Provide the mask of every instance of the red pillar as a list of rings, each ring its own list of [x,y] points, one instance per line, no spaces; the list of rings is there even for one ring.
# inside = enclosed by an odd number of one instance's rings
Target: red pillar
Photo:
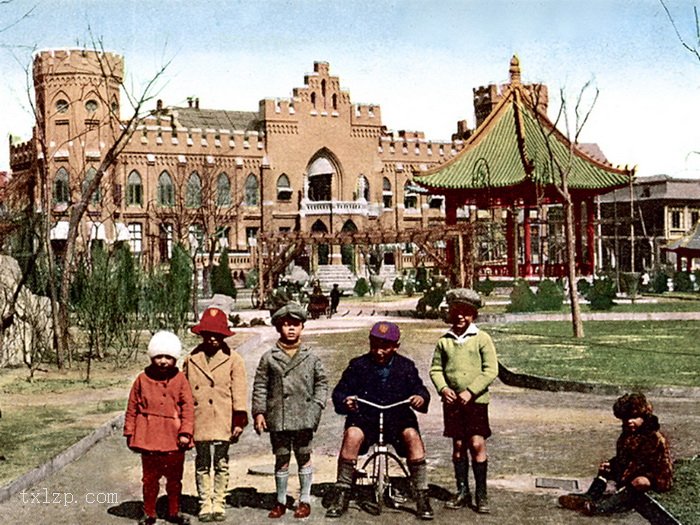
[[[680,252],[676,252],[676,270],[677,272],[681,272],[682,270],[682,257]]]
[[[689,253],[686,258],[686,269],[688,273],[691,273],[692,271],[692,262],[693,258]]]
[[[595,218],[594,199],[590,198],[586,200],[586,230],[587,252],[587,270],[586,275],[593,275],[595,268]]]
[[[532,267],[531,262],[532,258],[531,241],[531,233],[530,210],[527,206],[523,210],[524,215],[523,228],[524,257],[524,276],[528,277],[532,275]]]
[[[517,278],[517,246],[515,242],[516,239],[515,230],[517,218],[514,208],[510,207],[507,211],[506,226],[507,258],[507,275],[512,274],[512,277]]]
[[[583,254],[582,237],[582,228],[581,213],[582,209],[580,200],[574,200],[573,213],[574,211],[574,226],[575,248],[575,261],[577,270],[580,271],[582,263]]]

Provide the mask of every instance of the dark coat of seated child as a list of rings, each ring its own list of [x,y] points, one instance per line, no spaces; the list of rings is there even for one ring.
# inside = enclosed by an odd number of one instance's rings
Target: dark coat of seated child
[[[152,362],[135,380],[130,391],[123,432],[127,440],[127,445],[132,451],[140,453],[142,458],[144,515],[139,524],[152,525],[156,523],[156,502],[159,490],[159,479],[165,476],[168,501],[168,522],[184,525],[190,523],[188,518],[179,512],[185,451],[193,446],[194,422],[194,403],[189,383],[182,372],[175,366],[181,352],[181,343],[175,333],[160,331],[153,335],[148,346],[148,354]]]
[[[582,512],[587,515],[608,514],[627,511],[635,507],[640,495],[648,491],[665,492],[671,489],[673,471],[668,442],[661,432],[657,416],[653,415],[653,408],[642,393],[623,394],[613,406],[614,415],[622,421],[622,432],[617,441],[616,456],[600,465],[598,474],[586,493],[562,495],[558,502],[565,508]],[[614,481],[617,491],[611,495],[605,495],[608,481]]]
[[[397,353],[400,343],[400,329],[395,323],[379,322],[372,327],[369,337],[370,352],[351,360],[332,394],[335,412],[346,416],[345,429],[338,461],[336,496],[327,510],[326,517],[335,518],[342,516],[348,508],[355,466],[358,456],[367,452],[371,444],[376,443],[378,438],[379,413],[376,409],[358,403],[356,396],[381,405],[392,404],[410,398],[410,406],[403,405],[385,412],[384,429],[386,442],[394,447],[400,455],[407,458],[412,483],[416,491],[417,513],[421,519],[433,519],[433,514],[428,495],[427,468],[425,458],[425,449],[414,410],[427,413],[430,395],[420,377],[413,361]]]

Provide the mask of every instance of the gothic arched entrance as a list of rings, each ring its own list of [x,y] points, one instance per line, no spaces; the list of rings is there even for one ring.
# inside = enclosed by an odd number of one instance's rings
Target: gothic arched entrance
[[[341,247],[341,263],[346,266],[354,273],[356,272],[356,262],[354,245],[350,244],[343,244]],[[357,232],[358,230],[356,224],[351,220],[347,220],[344,224],[341,230],[343,232]]]
[[[316,247],[316,261],[318,265],[329,265],[330,248],[328,244],[318,244]],[[318,233],[327,233],[328,229],[324,222],[319,219],[312,226],[311,231]]]

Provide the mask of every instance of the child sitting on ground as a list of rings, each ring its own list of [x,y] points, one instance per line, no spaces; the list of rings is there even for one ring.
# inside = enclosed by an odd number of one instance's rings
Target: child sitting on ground
[[[414,409],[426,414],[431,396],[424,385],[412,360],[397,353],[400,345],[400,329],[396,324],[389,322],[378,322],[372,328],[369,335],[369,352],[350,361],[332,395],[334,406],[337,413],[346,416],[345,429],[337,466],[336,494],[327,511],[326,517],[335,518],[342,516],[348,508],[356,461],[359,455],[367,453],[369,447],[378,440],[379,413],[376,409],[357,403],[356,396],[379,405],[392,404],[410,398],[410,406],[402,405],[385,413],[384,425],[385,441],[394,447],[399,455],[407,458],[411,481],[416,492],[417,514],[420,519],[429,520],[434,518],[429,499],[425,450]]]
[[[313,434],[318,427],[327,396],[327,380],[321,361],[308,347],[302,346],[301,335],[307,317],[303,308],[298,304],[291,302],[274,312],[271,319],[280,337],[275,346],[261,357],[254,379],[252,409],[255,430],[259,435],[264,431],[269,431],[272,448],[275,458],[275,479],[277,502],[268,514],[268,518],[281,518],[286,512],[287,484],[292,450],[297,462],[300,490],[299,502],[294,513],[294,518],[306,518],[311,514],[310,497],[313,472],[311,458]]]
[[[194,431],[194,405],[190,387],[185,377],[176,366],[176,361],[181,355],[181,342],[173,332],[161,331],[152,336],[148,346],[148,354],[152,362],[134,381],[129,397],[123,433],[131,450],[142,454],[144,514],[139,525],[152,525],[156,523],[156,502],[159,490],[159,479],[165,476],[168,501],[168,513],[166,520],[171,523],[186,525],[191,521],[179,512],[185,451],[192,447],[192,438]]]
[[[600,464],[598,475],[585,494],[566,494],[559,498],[559,503],[565,508],[582,512],[587,515],[608,514],[627,511],[635,507],[640,495],[650,490],[664,492],[670,490],[672,483],[672,462],[667,441],[661,432],[657,416],[653,415],[653,408],[642,393],[631,393],[618,398],[613,407],[614,416],[622,421],[622,432],[617,441],[615,457]],[[604,495],[609,480],[614,481],[616,486],[616,492],[608,497]]]

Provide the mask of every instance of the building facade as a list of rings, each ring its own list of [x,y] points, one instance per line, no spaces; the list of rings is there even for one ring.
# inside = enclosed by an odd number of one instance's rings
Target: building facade
[[[213,240],[229,249],[233,269],[249,269],[257,232],[325,232],[422,227],[444,223],[444,197],[421,195],[412,183],[413,176],[454,156],[463,142],[458,138],[445,142],[427,140],[422,132],[389,131],[382,121],[380,105],[355,104],[325,62],[315,62],[313,72],[304,77],[304,85],[294,89],[291,98],[261,100],[256,111],[211,110],[200,106],[200,99],[190,99],[185,107],[167,106],[160,100],[150,114],[136,123],[130,139],[92,197],[81,235],[83,241],[128,242],[146,264],[156,264],[168,258],[173,241],[183,240],[196,245],[205,257]],[[37,125],[31,141],[11,146],[11,165],[15,177],[31,177],[40,162],[45,164],[54,226],[51,237],[59,245],[67,230],[67,212],[85,190],[118,133],[130,123],[118,118],[122,104],[120,88],[123,77],[123,57],[84,50],[39,51],[34,61],[34,86],[37,103]],[[343,254],[340,246],[329,246],[313,254],[314,265],[349,263],[353,254]]]
[[[667,264],[676,265],[676,254],[668,252],[664,249],[687,234],[700,221],[700,181],[693,179],[672,178],[668,174],[637,178],[631,187],[620,189],[600,196],[599,201],[601,220],[601,248],[603,260],[608,261],[613,268],[617,265],[624,271],[631,271],[634,258],[634,271],[652,270],[661,265]]]

